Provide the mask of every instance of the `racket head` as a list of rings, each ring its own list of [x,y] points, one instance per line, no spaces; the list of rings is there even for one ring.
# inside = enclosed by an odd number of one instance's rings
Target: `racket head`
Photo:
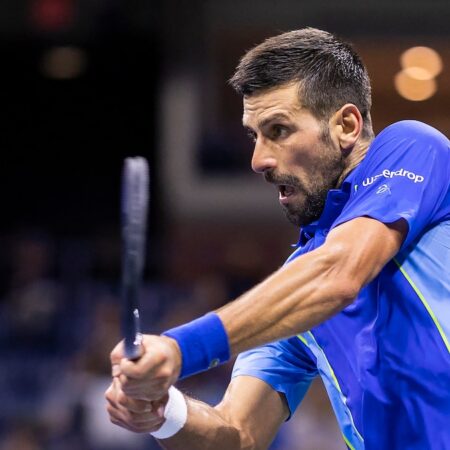
[[[121,221],[123,249],[122,254],[122,328],[125,346],[125,356],[129,359],[137,359],[141,353],[142,334],[140,329],[139,306],[139,297],[145,258],[147,220],[149,196],[149,168],[146,159],[142,157],[130,157],[125,159],[124,164],[122,178],[121,207]]]

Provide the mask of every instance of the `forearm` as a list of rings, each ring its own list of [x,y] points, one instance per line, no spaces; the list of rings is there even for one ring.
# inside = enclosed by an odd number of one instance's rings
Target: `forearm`
[[[308,330],[330,318],[350,304],[364,285],[376,276],[385,264],[397,253],[402,241],[402,234],[391,230],[383,224],[372,219],[358,218],[333,230],[329,234],[326,243],[315,250],[300,256],[274,273],[264,281],[234,301],[220,309],[213,315],[208,315],[165,333],[176,341],[181,350],[182,369],[180,373],[182,377],[213,367],[219,362],[226,361],[231,354],[236,354],[254,347],[289,337]]]
[[[324,321],[349,304],[357,294],[360,284],[347,278],[347,272],[336,264],[339,256],[319,250],[305,255],[280,269],[269,277],[236,300],[217,311],[227,331],[232,355],[259,345],[303,332]]]
[[[376,276],[387,262],[398,252],[407,230],[406,224],[402,221],[387,226],[372,219],[359,218],[333,229],[323,246],[309,253],[303,255],[277,271],[268,278],[235,301],[216,311],[226,328],[232,355],[262,344],[298,334],[308,330],[326,320],[349,305],[357,295],[362,287]]]
[[[160,441],[161,445],[168,450],[231,450],[247,449],[245,450],[267,449],[274,438],[280,426],[289,416],[289,411],[285,397],[271,388],[268,384],[256,378],[248,376],[239,376],[233,378],[220,404],[213,408],[201,402],[187,398],[188,406],[188,419],[184,427],[171,438]]]
[[[214,408],[202,402],[186,397],[188,408],[188,419],[184,427],[172,437],[167,439],[163,439],[158,441],[162,448],[169,450],[208,450],[253,449],[250,437],[245,434],[243,430],[239,430],[236,425],[231,424],[217,408]]]

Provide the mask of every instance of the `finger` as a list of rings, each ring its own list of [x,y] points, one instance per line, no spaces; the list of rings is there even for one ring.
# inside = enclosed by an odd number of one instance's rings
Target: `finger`
[[[120,341],[115,347],[110,354],[110,359],[112,367],[112,376],[118,376],[120,373],[120,363],[123,358],[124,360],[124,346],[123,341]]]
[[[156,411],[152,406],[150,402],[141,402],[144,404],[135,406],[134,401],[128,398],[121,392],[117,394],[116,398],[107,398],[108,403],[107,408],[108,412],[109,412],[116,417],[122,420],[126,420],[140,422],[145,422],[151,420],[159,420],[160,418]]]
[[[158,424],[162,424],[166,418],[162,417],[162,418],[157,415],[156,412],[136,413],[127,410],[126,417],[128,422],[137,425],[141,424],[145,424],[154,426]]]
[[[135,432],[150,432],[159,429],[163,423],[165,419],[157,416],[155,413],[133,413],[121,407],[118,408],[108,405],[107,410],[111,422],[114,424]]]
[[[105,393],[105,397],[109,404],[114,407],[117,408],[123,407],[132,412],[137,413],[146,413],[155,412],[157,417],[156,411],[162,403],[164,406],[168,400],[168,396],[159,400],[155,405],[150,401],[146,399],[136,399],[129,396],[123,391],[121,384],[118,378],[114,378],[111,384]]]
[[[144,349],[140,359],[135,361],[131,361],[127,359],[120,360],[120,372],[129,378],[138,380],[144,378],[151,377],[153,373],[159,369],[167,361],[168,357],[166,352],[162,350],[154,351],[149,351]]]
[[[109,404],[113,406],[116,406],[116,400],[115,402],[116,395],[114,387],[114,383],[111,383],[107,390],[106,390],[104,395]]]
[[[110,420],[113,424],[118,425],[125,428],[129,428],[128,427],[124,413],[120,408],[115,407],[110,404],[108,405],[107,406],[107,410]]]
[[[120,375],[116,377],[122,389],[126,386],[130,384],[130,381],[127,376],[121,373]]]
[[[144,379],[136,380],[138,379],[132,379],[122,374],[115,378],[117,380],[121,390],[128,396],[136,400],[152,401],[159,400],[165,396],[171,384],[164,370],[154,374],[154,378]]]
[[[169,384],[153,382],[153,383],[142,384],[136,385],[129,384],[122,387],[123,392],[129,397],[135,400],[140,400],[150,402],[158,400],[168,394]]]
[[[117,397],[119,392],[121,392],[121,387],[120,383],[117,378],[113,378],[112,382],[108,388],[105,392],[105,397],[109,404],[114,405],[112,406],[118,407]]]
[[[151,401],[137,400],[125,395],[122,390],[121,393],[118,394],[117,399],[118,404],[125,408],[129,411],[140,414],[145,413],[149,413],[154,411],[153,405]]]
[[[172,378],[172,370],[163,363],[151,367],[149,366],[133,367],[129,365],[127,360],[122,360],[120,368],[120,374],[118,377],[123,388],[127,387],[127,388],[140,386],[159,385],[165,385],[169,386],[173,383]],[[129,363],[133,364],[135,363],[131,362]]]
[[[114,423],[119,422],[124,422],[121,410],[117,408],[110,404],[106,408],[111,421],[114,421]]]

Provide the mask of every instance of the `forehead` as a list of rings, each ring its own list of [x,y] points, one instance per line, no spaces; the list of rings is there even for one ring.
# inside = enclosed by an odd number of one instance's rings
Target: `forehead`
[[[302,111],[306,111],[301,105],[299,97],[299,86],[297,82],[290,84],[272,88],[249,96],[244,96],[243,103],[243,124],[246,126],[254,126],[259,122],[273,115],[291,117]]]

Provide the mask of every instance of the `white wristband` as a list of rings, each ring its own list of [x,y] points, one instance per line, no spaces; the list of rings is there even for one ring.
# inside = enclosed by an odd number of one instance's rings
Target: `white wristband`
[[[171,437],[184,427],[187,420],[187,403],[182,393],[172,385],[168,390],[169,398],[165,408],[164,413],[165,421],[161,427],[156,431],[149,434],[158,439],[165,439]]]

